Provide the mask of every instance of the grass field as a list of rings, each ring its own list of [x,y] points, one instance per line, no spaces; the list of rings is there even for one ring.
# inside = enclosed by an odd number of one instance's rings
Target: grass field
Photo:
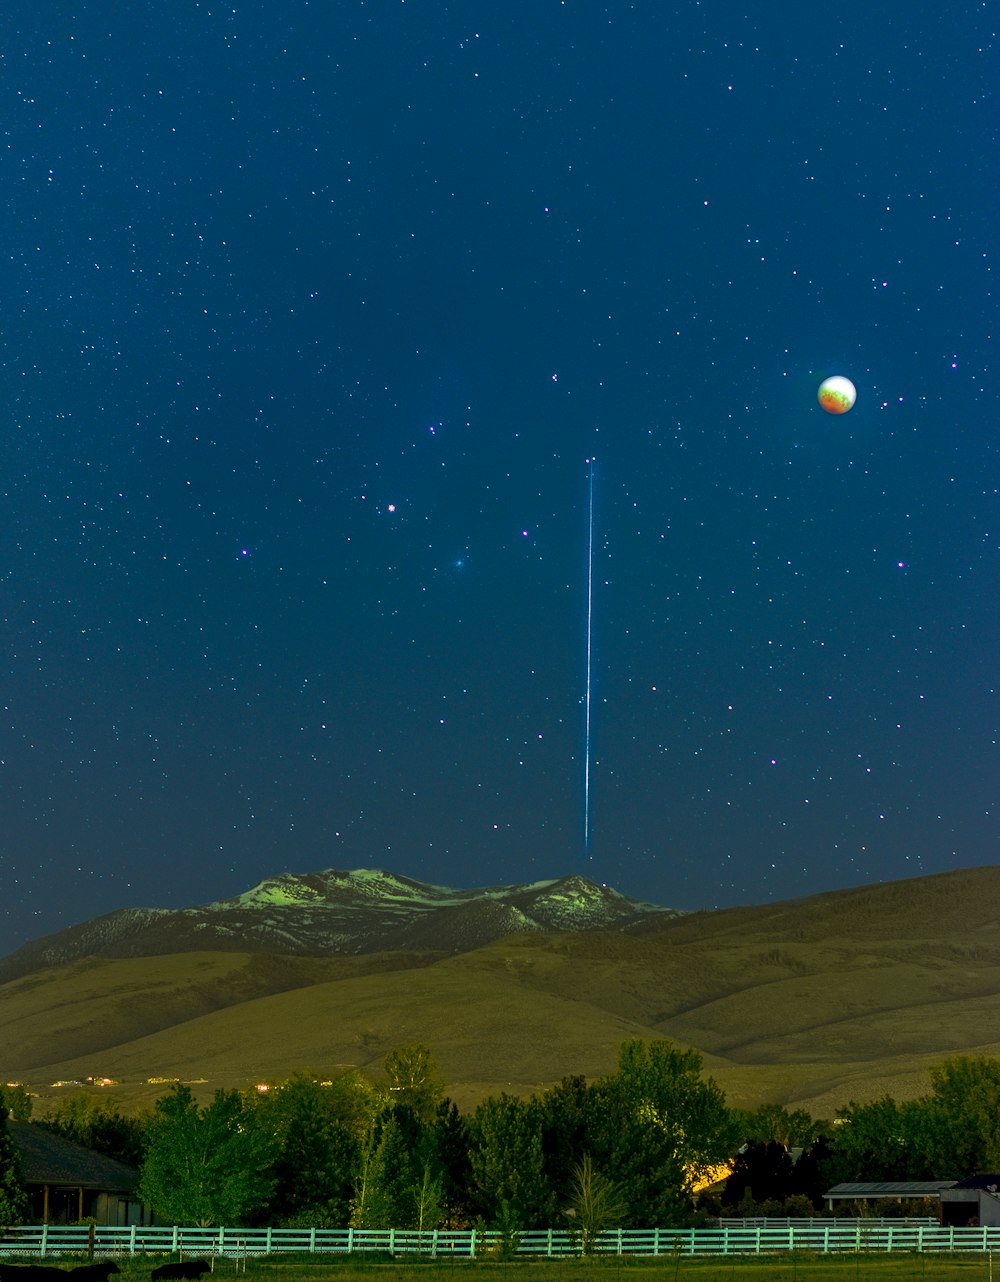
[[[427,1263],[344,1261],[332,1265],[300,1259],[295,1262],[271,1259],[248,1265],[247,1274],[262,1282],[369,1282],[381,1277],[398,1282],[569,1282],[672,1282],[679,1278],[695,1282],[862,1282],[868,1278],[875,1282],[947,1282],[952,1279],[992,1281],[991,1261],[981,1256],[952,1257],[903,1255],[890,1257],[855,1255],[827,1256],[792,1254],[780,1257],[730,1257],[723,1261],[664,1256],[654,1259],[542,1260],[536,1261]],[[1000,1279],[1000,1258],[996,1263]]]
[[[221,1282],[305,1282],[474,1282],[673,1282],[682,1278],[686,1282],[950,1282],[993,1282],[993,1260],[987,1255],[967,1253],[962,1255],[898,1254],[888,1255],[786,1253],[775,1256],[731,1256],[719,1261],[671,1255],[650,1258],[610,1257],[587,1259],[485,1261],[389,1258],[375,1253],[360,1255],[272,1255],[243,1262],[228,1258],[216,1259],[214,1272]],[[150,1271],[163,1257],[122,1259],[117,1282],[148,1282]],[[998,1252],[996,1278],[1000,1281],[1000,1256]]]

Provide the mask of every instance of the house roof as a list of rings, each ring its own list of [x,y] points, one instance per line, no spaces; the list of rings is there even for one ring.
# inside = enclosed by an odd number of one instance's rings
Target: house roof
[[[980,1173],[963,1180],[957,1184],[956,1188],[964,1190],[973,1189],[989,1192],[995,1195],[1000,1191],[1000,1173]]]
[[[7,1118],[7,1130],[19,1153],[23,1180],[28,1185],[65,1185],[118,1193],[132,1192],[138,1183],[139,1173],[134,1168],[74,1143],[31,1123]]]
[[[958,1181],[948,1180],[944,1181],[914,1181],[858,1183],[839,1183],[824,1194],[826,1199],[909,1198],[933,1197],[954,1187]]]

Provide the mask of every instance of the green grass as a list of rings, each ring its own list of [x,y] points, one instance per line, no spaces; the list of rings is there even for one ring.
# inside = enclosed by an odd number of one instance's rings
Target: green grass
[[[993,1282],[991,1258],[979,1254],[947,1255],[909,1254],[878,1255],[790,1253],[773,1256],[731,1256],[718,1260],[672,1255],[639,1258],[615,1257],[499,1261],[405,1257],[393,1259],[378,1252],[350,1255],[277,1255],[248,1258],[246,1265],[231,1258],[216,1259],[215,1275],[222,1282],[305,1282],[481,1282],[681,1282],[829,1282],[979,1282]],[[149,1272],[164,1256],[123,1258],[118,1282],[148,1282]],[[996,1274],[1000,1282],[1000,1257]]]
[[[336,1282],[371,1282],[373,1275],[399,1282],[458,1282],[459,1277],[472,1282],[602,1282],[667,1282],[682,1278],[691,1282],[839,1282],[910,1282],[914,1280],[989,1279],[989,1260],[982,1257],[874,1256],[819,1256],[802,1254],[777,1257],[729,1257],[721,1261],[672,1256],[643,1259],[547,1260],[424,1262],[400,1261],[377,1263],[354,1259],[335,1264],[268,1260],[249,1264],[246,1272],[259,1282],[319,1282],[336,1277]]]

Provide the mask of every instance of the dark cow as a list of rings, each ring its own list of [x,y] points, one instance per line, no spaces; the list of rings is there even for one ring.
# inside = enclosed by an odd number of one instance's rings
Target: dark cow
[[[153,1282],[162,1279],[195,1280],[201,1278],[203,1274],[213,1271],[211,1261],[204,1259],[192,1259],[186,1261],[164,1264],[153,1269],[151,1275]]]
[[[118,1265],[113,1261],[105,1261],[85,1265],[70,1269],[64,1269],[52,1266],[36,1265],[0,1265],[0,1282],[64,1282],[71,1275],[78,1282],[109,1282],[110,1275],[120,1272]]]
[[[54,1266],[34,1265],[20,1265],[0,1264],[0,1282],[64,1282],[67,1272]]]
[[[108,1282],[110,1275],[120,1272],[119,1266],[112,1260],[98,1262],[76,1267],[70,1270],[74,1282]]]

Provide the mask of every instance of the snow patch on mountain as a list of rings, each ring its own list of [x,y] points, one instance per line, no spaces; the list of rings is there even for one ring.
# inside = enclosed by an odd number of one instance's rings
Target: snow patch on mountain
[[[124,957],[211,950],[323,955],[397,951],[464,952],[514,933],[595,930],[623,931],[641,927],[651,916],[678,917],[678,911],[637,901],[577,874],[525,884],[459,889],[423,883],[378,869],[328,870],[304,874],[285,873],[265,880],[234,897],[184,909],[124,909],[31,943],[0,961],[0,983],[38,969],[91,956]]]

